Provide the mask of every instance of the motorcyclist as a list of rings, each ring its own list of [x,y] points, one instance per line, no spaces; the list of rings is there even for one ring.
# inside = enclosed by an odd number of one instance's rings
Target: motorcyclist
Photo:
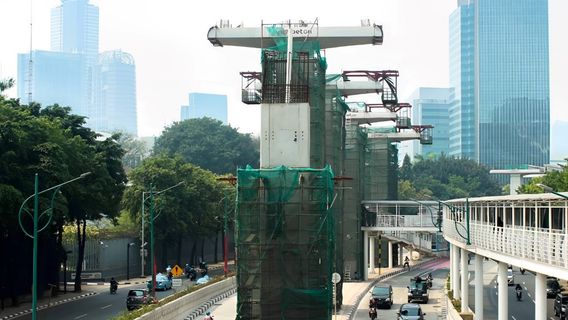
[[[375,320],[377,317],[377,311],[375,307],[371,307],[370,309],[369,307],[369,316],[371,320]]]
[[[432,286],[432,283],[433,277],[431,273],[428,273],[426,280],[428,287],[429,288],[433,287]]]
[[[210,312],[208,312],[210,311],[206,312],[206,316],[205,316],[204,320],[212,320],[214,319]]]
[[[403,268],[408,268],[408,270],[410,270],[409,261],[410,261],[407,255],[404,260],[404,263]]]
[[[517,299],[519,301],[521,300],[522,296],[522,290],[523,290],[521,285],[519,284],[517,284],[515,288]]]
[[[525,273],[525,269],[524,268],[520,268],[520,271],[523,276]]]
[[[113,276],[110,281],[110,290],[111,294],[116,293],[118,287],[118,283],[114,278]]]
[[[374,298],[371,298],[369,302],[369,308],[371,309],[377,307],[375,306],[375,302]]]

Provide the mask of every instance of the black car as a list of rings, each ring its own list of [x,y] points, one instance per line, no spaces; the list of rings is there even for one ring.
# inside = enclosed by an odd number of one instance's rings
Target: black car
[[[375,285],[371,291],[371,295],[377,308],[385,307],[390,309],[393,303],[393,290],[391,285],[387,284],[383,284],[379,283],[380,284]]]
[[[415,302],[415,301],[419,302],[428,303],[429,297],[428,288],[426,280],[421,278],[418,276],[411,279],[410,287],[408,285],[408,302]]]
[[[147,289],[131,289],[133,290],[129,290],[127,297],[126,304],[128,310],[132,310],[141,307],[142,305],[150,303],[151,299],[151,297]]]
[[[412,303],[408,303],[406,304],[402,304],[398,312],[397,313],[397,319],[400,320],[424,320],[424,317],[426,314],[422,312],[420,305]]]
[[[555,298],[554,305],[554,310],[555,316],[559,316],[561,312],[566,312],[566,306],[568,303],[568,293],[558,293]]]
[[[547,298],[552,298],[556,297],[556,295],[562,291],[562,288],[556,278],[547,278],[546,286],[546,290]]]

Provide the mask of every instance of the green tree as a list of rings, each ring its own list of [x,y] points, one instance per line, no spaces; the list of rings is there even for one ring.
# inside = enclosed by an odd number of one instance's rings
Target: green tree
[[[259,152],[250,134],[242,134],[232,127],[225,125],[220,121],[209,118],[197,118],[175,123],[171,126],[166,128],[162,134],[156,141],[154,149],[155,154],[164,153],[171,156],[179,153],[186,161],[218,174],[235,173],[238,167],[244,167],[248,164],[258,167]]]
[[[488,169],[471,160],[448,157],[443,154],[438,157],[429,159],[419,158],[415,158],[415,164],[409,164],[409,159],[405,159],[401,173],[407,178],[400,186],[403,192],[399,193],[399,198],[404,199],[412,198],[415,199],[424,199],[430,196],[439,199],[446,199],[481,196],[501,194],[500,189],[496,182],[491,179]]]
[[[157,217],[154,226],[155,238],[163,244],[176,243],[178,249],[177,260],[181,261],[181,243],[183,238],[189,236],[194,239],[194,243],[215,233],[218,228],[218,213],[222,210],[223,186],[213,173],[186,162],[179,156],[171,157],[164,154],[148,158],[143,161],[142,165],[134,169],[129,173],[131,185],[125,192],[123,204],[135,221],[141,221],[141,197],[143,191],[149,192],[152,184],[155,191],[159,191],[184,181],[182,185],[154,197]],[[166,251],[163,246],[162,259],[167,260]],[[146,211],[146,219],[148,219],[149,209],[147,206]],[[195,256],[195,246],[191,255]]]
[[[521,186],[517,191],[524,194],[531,193],[542,193],[543,191],[542,187],[538,186],[538,184],[543,184],[550,187],[557,192],[563,192],[568,191],[568,167],[564,165],[561,171],[551,171],[545,174],[544,176],[531,179],[528,183]],[[566,160],[568,163],[568,157]]]

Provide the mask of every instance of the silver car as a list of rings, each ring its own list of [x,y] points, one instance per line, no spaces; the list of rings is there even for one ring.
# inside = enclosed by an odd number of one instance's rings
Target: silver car
[[[419,304],[411,303],[405,303],[407,304],[402,304],[398,312],[397,311],[398,320],[424,320],[425,313],[423,313]]]

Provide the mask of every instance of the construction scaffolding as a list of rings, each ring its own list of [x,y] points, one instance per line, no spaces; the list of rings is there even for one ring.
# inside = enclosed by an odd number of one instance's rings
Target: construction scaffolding
[[[332,307],[332,289],[331,276],[333,267],[335,242],[334,219],[331,209],[333,197],[333,170],[328,166],[323,169],[295,169],[283,167],[271,169],[254,169],[250,168],[238,170],[238,190],[236,224],[236,243],[238,256],[237,273],[238,296],[237,309],[237,319],[330,319]]]

